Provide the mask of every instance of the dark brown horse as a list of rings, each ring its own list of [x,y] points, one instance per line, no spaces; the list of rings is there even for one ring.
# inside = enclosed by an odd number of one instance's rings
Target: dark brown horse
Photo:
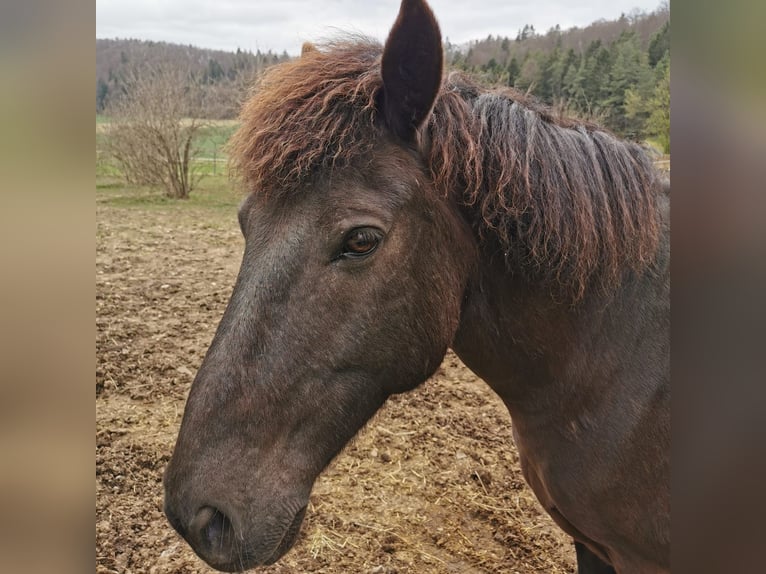
[[[424,1],[405,0],[385,46],[362,40],[306,50],[301,58],[270,70],[245,108],[231,151],[250,192],[238,215],[246,244],[240,275],[213,342],[192,386],[175,450],[165,475],[165,508],[170,521],[205,561],[223,571],[276,562],[293,545],[316,477],[391,394],[407,391],[426,381],[451,347],[507,404],[527,481],[553,519],[575,539],[580,572],[668,572],[670,567],[669,241],[667,196],[643,150],[587,123],[563,120],[513,92],[485,90],[458,76],[443,78],[441,38],[436,21]]]

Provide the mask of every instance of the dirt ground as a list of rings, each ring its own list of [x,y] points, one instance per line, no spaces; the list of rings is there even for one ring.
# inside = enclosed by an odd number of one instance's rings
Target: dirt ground
[[[512,440],[509,415],[498,398],[450,352],[436,375],[414,392],[393,398],[317,480],[300,537],[295,547],[277,564],[261,571],[273,573],[309,572],[383,574],[403,573],[544,572],[574,572],[573,546],[544,513],[523,480]],[[225,307],[239,265],[243,244],[236,222],[235,208],[168,205],[119,205],[111,193],[97,192],[96,312],[97,318],[96,435],[96,573],[193,573],[212,572],[171,528],[162,515],[162,473],[171,453],[189,387]]]

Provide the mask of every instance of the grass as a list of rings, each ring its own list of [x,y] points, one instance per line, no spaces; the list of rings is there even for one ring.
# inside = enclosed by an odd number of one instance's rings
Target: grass
[[[187,200],[179,200],[166,197],[163,190],[154,189],[145,187],[126,184],[122,178],[105,175],[96,175],[96,199],[97,203],[119,207],[166,210],[197,208],[229,211],[234,212],[243,198],[242,194],[226,175],[211,176],[203,178]]]
[[[197,143],[200,152],[194,163],[195,172],[202,177],[196,189],[192,191],[190,199],[180,202],[192,206],[228,208],[236,207],[240,200],[239,193],[234,190],[234,185],[228,178],[228,159],[222,147],[237,127],[237,123],[233,121],[215,121],[200,130]],[[106,134],[101,126],[107,125],[108,119],[97,115],[96,146],[96,164],[95,168],[97,200],[114,205],[156,207],[171,205],[179,201],[164,197],[164,190],[126,184],[120,170],[107,156],[103,151]]]
[[[239,125],[237,120],[203,120],[206,125],[199,130],[195,143],[198,152],[196,162],[196,168],[198,172],[206,176],[220,176],[227,173],[227,167],[228,157],[225,152],[225,144]],[[119,177],[119,170],[105,159],[102,151],[105,146],[105,140],[110,120],[107,116],[96,114],[96,148],[97,152],[96,177]]]
[[[237,128],[239,124],[237,120],[201,120],[205,125],[198,132],[196,144],[200,152],[200,157],[211,158],[216,157],[220,158],[225,157],[224,148],[225,144]],[[111,122],[108,116],[96,114],[96,135],[97,149],[103,140],[105,132]]]
[[[234,121],[219,121],[203,127],[199,132],[196,144],[200,152],[200,157],[207,158],[225,158],[224,148],[225,144],[239,125]]]

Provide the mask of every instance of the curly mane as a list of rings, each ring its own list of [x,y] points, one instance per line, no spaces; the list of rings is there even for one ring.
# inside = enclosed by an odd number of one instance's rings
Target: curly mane
[[[310,178],[330,169],[343,167],[369,155],[378,138],[376,124],[376,96],[382,86],[380,71],[381,46],[364,38],[355,41],[339,42],[325,46],[323,50],[314,49],[306,50],[301,57],[267,69],[240,113],[241,126],[228,143],[234,169],[244,178],[248,190],[277,196],[293,193]]]

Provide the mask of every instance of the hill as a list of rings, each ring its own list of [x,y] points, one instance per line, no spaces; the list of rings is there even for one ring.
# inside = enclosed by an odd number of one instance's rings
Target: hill
[[[243,51],[230,52],[206,49],[185,45],[130,39],[96,39],[96,112],[102,112],[109,99],[120,93],[124,79],[131,71],[145,67],[170,66],[177,69],[185,69],[206,87],[208,91],[216,96],[205,100],[214,102],[209,111],[211,118],[231,118],[236,114],[238,101],[245,85],[249,84],[258,73],[270,65],[290,58],[285,51],[281,54]]]

